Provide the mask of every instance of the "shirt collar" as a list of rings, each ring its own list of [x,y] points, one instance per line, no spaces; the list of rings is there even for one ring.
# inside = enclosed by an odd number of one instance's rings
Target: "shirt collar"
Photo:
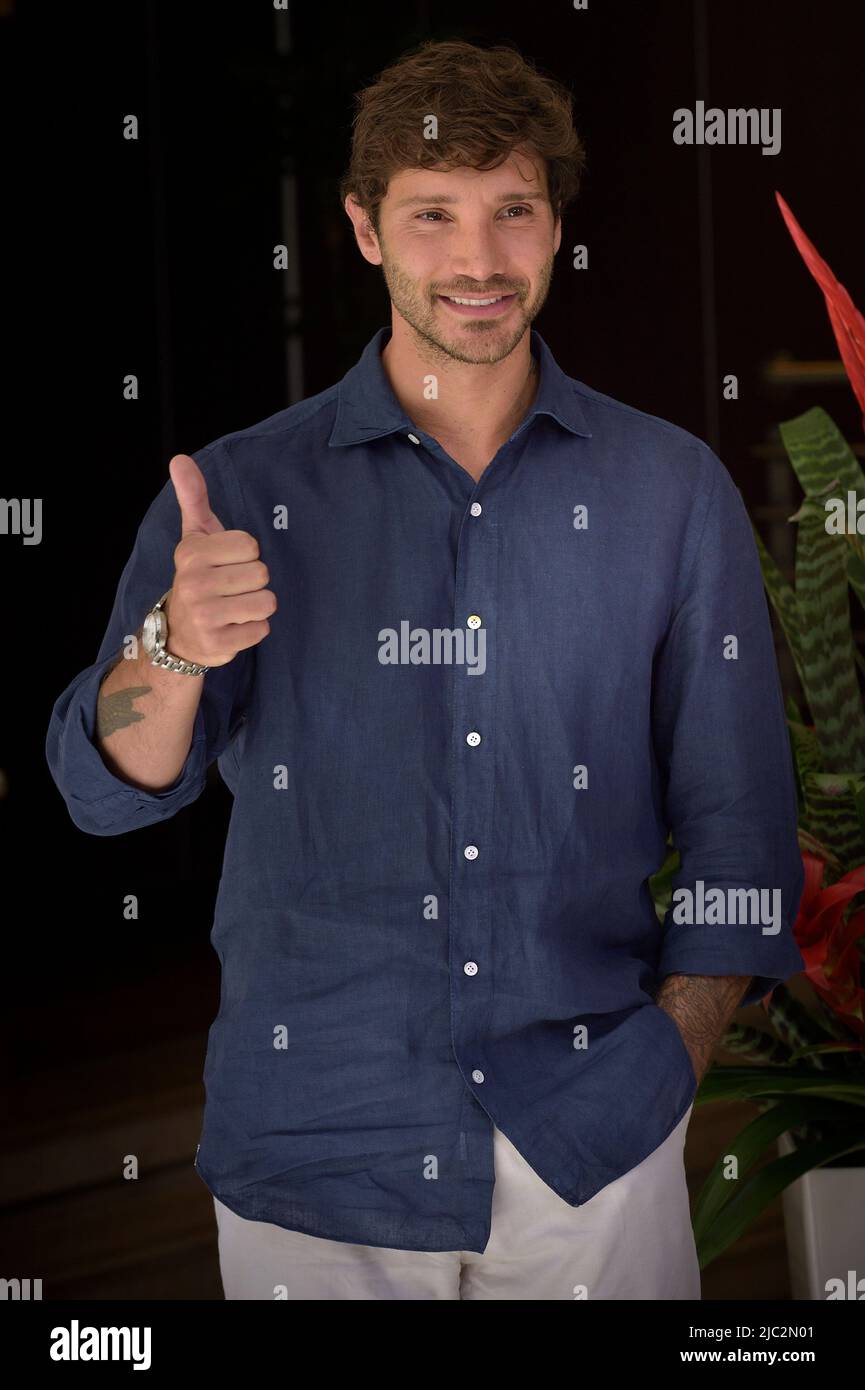
[[[335,422],[328,442],[332,446],[348,445],[371,440],[398,431],[411,431],[413,425],[394,394],[381,360],[381,352],[393,332],[389,325],[379,329],[370,340],[356,364],[347,372],[338,385],[338,405]],[[541,413],[550,415],[573,434],[591,438],[575,381],[560,368],[548,346],[535,329],[530,329],[530,347],[539,364],[540,378],[535,399],[523,423]]]

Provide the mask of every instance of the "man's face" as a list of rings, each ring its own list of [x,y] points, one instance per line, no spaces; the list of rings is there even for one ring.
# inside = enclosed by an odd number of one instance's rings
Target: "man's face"
[[[457,362],[492,364],[506,357],[516,346],[546,300],[562,229],[548,201],[544,162],[521,153],[491,171],[458,168],[444,173],[421,169],[401,171],[391,179],[380,210],[380,231],[363,249],[369,260],[380,260],[390,297],[398,313],[421,337]],[[501,296],[495,304],[478,306],[453,303],[453,298],[486,299]]]

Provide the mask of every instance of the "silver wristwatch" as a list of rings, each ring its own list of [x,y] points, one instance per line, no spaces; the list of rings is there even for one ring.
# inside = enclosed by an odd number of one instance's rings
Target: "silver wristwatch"
[[[169,588],[148,613],[144,620],[142,634],[142,643],[147,654],[151,656],[151,664],[181,673],[196,676],[201,675],[210,670],[209,666],[185,660],[166,651],[167,629],[167,621],[163,606],[171,591]]]

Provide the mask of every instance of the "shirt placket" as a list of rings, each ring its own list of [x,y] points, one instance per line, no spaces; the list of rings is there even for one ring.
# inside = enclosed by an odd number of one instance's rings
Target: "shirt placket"
[[[494,762],[496,755],[496,648],[498,575],[498,532],[494,515],[502,492],[498,489],[495,504],[483,500],[483,477],[472,493],[460,528],[455,573],[453,627],[465,630],[467,643],[483,632],[484,647],[474,647],[473,656],[484,653],[483,669],[474,675],[468,662],[454,668],[451,743],[452,772],[449,958],[452,1038],[455,1054],[468,1088],[486,1110],[497,1080],[489,1068],[485,1045],[492,1012],[495,961],[493,956]]]

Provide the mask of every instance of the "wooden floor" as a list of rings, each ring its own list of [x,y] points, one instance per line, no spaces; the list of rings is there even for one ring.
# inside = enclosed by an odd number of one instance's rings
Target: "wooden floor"
[[[77,994],[74,1007],[56,1008],[40,1032],[29,1012],[11,1020],[19,1053],[5,1079],[4,1151],[0,1167],[2,1276],[42,1279],[43,1299],[222,1300],[212,1199],[193,1166],[204,1096],[201,1078],[208,1028],[218,1002],[218,965],[208,943],[197,958],[172,966],[168,975],[87,999]],[[790,1298],[781,1202],[778,1198],[734,1248],[703,1272],[703,1299],[773,1300]],[[686,1143],[685,1160],[692,1200],[723,1147],[755,1113],[748,1105],[724,1105],[694,1109]],[[132,1182],[122,1177],[124,1156],[137,1155],[140,1177]]]

